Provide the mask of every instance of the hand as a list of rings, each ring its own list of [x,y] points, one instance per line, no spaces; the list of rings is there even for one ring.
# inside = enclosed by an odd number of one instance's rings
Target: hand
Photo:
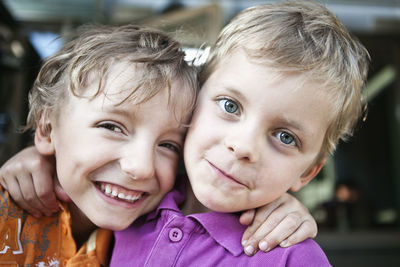
[[[255,210],[249,210],[243,213],[240,218],[240,222],[244,225],[250,225],[246,230],[242,238],[242,243],[245,253],[250,256],[255,254],[259,249],[266,252],[270,250],[279,244],[282,247],[287,247],[303,241],[308,238],[314,238],[318,231],[316,222],[309,212],[307,208],[294,197],[286,192],[285,194],[276,200],[266,205]]]
[[[59,211],[59,203],[56,198],[55,190],[60,192],[60,190],[57,186],[54,190],[53,177],[55,173],[54,161],[54,157],[45,157],[39,154],[35,147],[28,147],[17,154],[7,161],[0,169],[0,182],[4,189],[8,191],[10,195],[19,206],[34,216],[39,218],[43,214],[49,216],[53,213]],[[65,200],[65,195],[61,188],[60,196]]]

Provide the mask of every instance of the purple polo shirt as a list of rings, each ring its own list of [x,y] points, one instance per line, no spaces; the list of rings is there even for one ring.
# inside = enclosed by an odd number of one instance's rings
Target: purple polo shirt
[[[115,243],[110,266],[118,267],[123,266],[232,266],[271,266],[275,267],[284,266],[297,266],[316,267],[331,266],[326,256],[317,243],[310,239],[288,248],[276,248],[267,253],[259,252],[251,257],[244,254],[241,244],[241,238],[245,228],[240,224],[236,215],[227,213],[221,213],[213,212],[183,216],[177,205],[184,200],[184,196],[176,190],[168,193],[156,211],[140,218],[126,230],[115,232]]]

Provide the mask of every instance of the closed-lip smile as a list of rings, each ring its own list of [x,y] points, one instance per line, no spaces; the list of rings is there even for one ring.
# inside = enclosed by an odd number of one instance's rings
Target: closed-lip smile
[[[231,181],[243,186],[247,187],[247,186],[239,181],[239,180],[232,176],[228,174],[222,170],[212,163],[210,161],[206,160],[210,165],[219,175],[224,177],[230,180]]]

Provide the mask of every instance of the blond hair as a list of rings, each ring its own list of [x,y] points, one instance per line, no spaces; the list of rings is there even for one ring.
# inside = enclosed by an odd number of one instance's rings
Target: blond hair
[[[164,88],[168,88],[170,105],[175,106],[179,98],[185,98],[187,105],[183,109],[187,114],[180,114],[179,118],[190,114],[195,104],[198,87],[196,70],[184,61],[185,54],[181,49],[181,45],[163,32],[154,29],[132,25],[119,26],[121,27],[105,26],[85,26],[80,28],[77,36],[63,46],[60,51],[46,60],[39,73],[29,95],[30,108],[25,129],[31,129],[35,130],[38,125],[45,127],[45,123],[39,124],[39,120],[43,120],[51,112],[59,112],[69,92],[76,96],[81,96],[88,84],[90,75],[94,74],[98,81],[98,91],[91,97],[95,97],[105,90],[104,86],[109,68],[118,61],[126,60],[133,64],[139,64],[142,71],[137,73],[140,77],[138,84],[124,101],[129,98],[134,99],[136,104],[147,101]],[[179,92],[172,92],[170,84],[176,79],[182,82],[183,86],[179,88]],[[48,131],[44,127],[42,131]]]
[[[215,45],[211,50],[211,54],[200,75],[200,82],[204,83],[225,57],[239,49],[243,49],[250,59],[283,72],[292,72],[306,75],[307,79],[320,84],[322,90],[329,90],[334,109],[334,117],[329,126],[320,152],[319,159],[333,152],[336,145],[340,139],[346,140],[346,138],[352,135],[354,127],[361,114],[361,90],[364,85],[368,70],[369,56],[367,51],[359,41],[352,37],[337,17],[321,4],[307,1],[294,1],[261,5],[249,8],[239,13],[222,31]]]

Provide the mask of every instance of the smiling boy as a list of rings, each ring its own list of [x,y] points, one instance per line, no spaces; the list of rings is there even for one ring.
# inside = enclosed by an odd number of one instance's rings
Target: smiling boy
[[[27,128],[35,130],[35,145],[41,156],[55,156],[57,180],[73,202],[63,203],[63,211],[51,217],[35,218],[16,206],[2,188],[0,199],[0,263],[9,266],[107,266],[113,230],[121,230],[127,227],[140,216],[156,208],[163,197],[173,187],[186,129],[183,125],[188,123],[197,95],[197,79],[195,70],[186,63],[179,43],[160,31],[129,25],[118,27],[99,27],[82,32],[77,38],[69,42],[56,54],[46,60],[30,93],[30,107]]]

